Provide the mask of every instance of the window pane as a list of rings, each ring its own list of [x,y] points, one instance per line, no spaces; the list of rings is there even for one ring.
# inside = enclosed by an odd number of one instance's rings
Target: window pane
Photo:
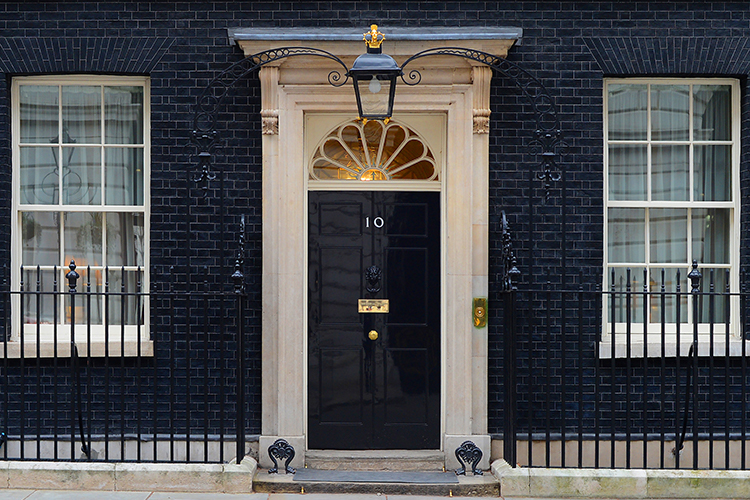
[[[688,188],[689,184],[689,170],[688,166],[689,154],[689,147],[685,145],[665,145],[661,146],[653,146],[652,151],[652,201],[687,201],[689,194]]]
[[[45,143],[56,142],[52,139],[58,136],[59,126],[59,86],[52,86],[21,85],[19,89],[20,113],[20,143]]]
[[[57,157],[60,148],[52,147],[21,147],[20,152],[20,192],[21,204],[59,204],[59,183],[57,163]]]
[[[700,291],[704,293],[700,298],[698,302],[698,322],[705,323],[724,324],[728,319],[729,315],[727,309],[728,302],[727,297],[721,294],[726,293],[727,280],[726,269],[721,269],[699,268],[702,274]],[[711,286],[713,283],[713,292],[711,292]]]
[[[608,135],[610,140],[647,140],[647,85],[629,85],[608,85]]]
[[[647,147],[643,145],[610,145],[609,150],[608,177],[609,191],[609,199],[614,200],[646,200],[647,182]]]
[[[649,218],[650,222],[650,262],[657,263],[687,263],[687,209],[651,209]]]
[[[59,309],[55,310],[55,298],[52,292],[55,290],[55,270],[39,270],[35,267],[25,267],[22,274],[24,291],[29,292],[40,292],[42,293],[23,295],[23,322],[27,324],[52,324],[61,317]],[[28,341],[32,341],[36,339],[36,332],[29,332],[24,340]],[[58,277],[57,290],[62,290],[61,285]]]
[[[144,205],[143,148],[105,148],[105,171],[106,205]]]
[[[105,216],[107,220],[107,266],[144,266],[143,254],[144,234],[144,215],[140,213],[109,213]]]
[[[694,151],[694,201],[731,201],[731,145],[696,145]]]
[[[101,86],[62,86],[63,143],[101,143]]]
[[[629,208],[614,208],[609,210],[608,219],[608,261],[614,263],[645,262],[645,209]]]
[[[101,204],[101,151],[99,147],[72,147],[70,148],[62,148],[63,162],[63,203],[71,205],[96,205]]]
[[[730,209],[692,209],[692,259],[697,260],[699,264],[705,263],[722,264],[729,264]]]
[[[105,97],[105,143],[110,144],[143,144],[143,91],[143,87],[123,86],[105,87],[104,91]]]
[[[694,110],[694,140],[714,140],[727,141],[731,140],[731,87],[727,85],[696,85],[693,90],[694,94],[693,102]]]
[[[610,268],[608,271],[608,278],[610,282],[608,308],[608,314],[616,323],[624,323],[629,319],[631,323],[643,323],[643,304],[644,306],[643,293],[644,268],[638,267],[636,268]]]
[[[690,290],[687,284],[686,272],[679,272],[673,269],[665,270],[651,270],[650,277],[650,290],[652,294],[650,298],[650,323],[663,323],[687,322],[688,313],[687,300]],[[679,279],[679,294],[677,293],[678,277]],[[679,309],[677,306],[679,301]]]
[[[110,267],[107,271],[107,277],[110,293],[105,304],[109,326],[143,324],[144,315],[143,310],[144,300],[142,286],[142,273],[135,271],[123,271],[117,268]]]
[[[22,266],[33,266],[40,265],[44,266],[59,265],[60,253],[60,237],[59,212],[23,212],[21,217],[22,261]]]
[[[86,324],[101,324],[103,320],[102,311],[102,299],[100,294],[102,290],[101,269],[90,269],[85,266],[77,266],[76,271],[79,275],[76,285],[76,292],[74,300],[69,293],[64,296],[65,323],[70,324],[75,320],[76,327],[75,337],[76,341],[85,342],[87,338]],[[68,290],[69,282],[64,276],[70,271],[67,266],[62,269],[64,290]]]
[[[64,213],[64,236],[65,254],[64,261],[66,265],[73,259],[79,267],[92,266],[98,266],[102,264],[102,213]]]
[[[651,85],[651,94],[652,140],[666,141],[679,140],[689,140],[689,85]]]

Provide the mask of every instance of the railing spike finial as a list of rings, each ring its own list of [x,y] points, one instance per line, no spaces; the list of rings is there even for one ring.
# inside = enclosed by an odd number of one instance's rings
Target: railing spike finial
[[[693,260],[692,266],[692,270],[690,272],[687,276],[691,282],[691,293],[698,293],[700,290],[700,284],[702,277],[702,273],[698,269],[698,264],[696,260]]]
[[[68,280],[69,290],[72,294],[76,291],[77,281],[81,276],[75,271],[77,267],[74,260],[71,260],[69,267],[70,271],[66,275],[66,279]]]

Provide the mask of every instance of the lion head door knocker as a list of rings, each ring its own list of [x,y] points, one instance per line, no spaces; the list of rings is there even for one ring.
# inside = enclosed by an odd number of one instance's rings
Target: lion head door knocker
[[[380,281],[382,276],[382,270],[377,266],[374,265],[367,268],[365,272],[365,277],[367,282],[366,289],[369,293],[378,293],[381,289]]]

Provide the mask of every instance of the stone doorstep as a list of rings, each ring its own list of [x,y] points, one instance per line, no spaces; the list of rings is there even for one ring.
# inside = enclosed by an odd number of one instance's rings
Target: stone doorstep
[[[328,470],[378,471],[444,471],[445,455],[443,451],[418,450],[308,450],[305,454],[305,466],[313,469]]]
[[[570,469],[512,468],[503,459],[494,461],[491,467],[492,474],[500,481],[500,490],[503,497],[561,498],[654,499],[658,498],[671,499],[701,499],[705,498],[720,499],[750,498],[750,471],[687,470],[601,469]]]
[[[249,457],[245,457],[240,465],[230,464],[120,463],[0,461],[0,488],[50,490],[143,491],[246,493],[252,491],[252,480],[257,468],[257,462]]]
[[[416,495],[431,497],[470,496],[475,497],[496,497],[500,496],[499,483],[493,475],[487,472],[482,476],[459,476],[459,484],[380,483],[343,483],[295,481],[293,474],[268,474],[267,470],[259,468],[253,482],[254,492],[267,493],[276,493],[346,494]]]

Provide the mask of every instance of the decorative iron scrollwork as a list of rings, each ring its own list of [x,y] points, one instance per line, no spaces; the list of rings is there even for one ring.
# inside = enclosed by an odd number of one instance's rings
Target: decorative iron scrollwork
[[[281,59],[296,56],[316,56],[332,60],[342,66],[343,72],[335,70],[331,71],[328,76],[329,83],[335,87],[343,86],[349,79],[347,73],[348,69],[343,61],[334,55],[326,51],[307,47],[283,47],[269,50],[249,56],[231,65],[212,80],[199,96],[194,117],[192,137],[193,142],[198,148],[199,173],[193,180],[203,192],[203,197],[207,196],[209,181],[216,179],[216,174],[211,172],[211,166],[220,135],[217,128],[217,122],[220,107],[237,81],[265,65]]]
[[[246,230],[245,217],[243,214],[241,217],[239,231],[237,256],[235,262],[234,271],[231,276],[234,286],[234,290],[236,294],[242,294],[245,292],[244,273],[243,273],[245,249],[245,236]]]
[[[507,59],[477,50],[454,47],[426,49],[413,55],[402,64],[404,73],[401,77],[405,84],[412,86],[421,83],[421,73],[416,69],[406,72],[405,68],[411,61],[432,55],[449,55],[477,61],[488,66],[500,74],[510,79],[527,99],[534,110],[535,124],[535,137],[529,143],[532,154],[540,155],[540,170],[535,177],[543,182],[545,193],[545,200],[549,198],[552,185],[563,177],[557,169],[557,155],[567,147],[562,138],[557,108],[549,92],[542,82],[517,64]]]
[[[279,438],[268,449],[268,454],[274,465],[268,472],[269,474],[278,473],[278,461],[284,460],[284,469],[286,473],[293,474],[297,471],[289,465],[295,455],[295,450],[286,440]]]
[[[374,265],[367,268],[365,272],[365,276],[367,283],[366,290],[371,293],[378,293],[381,289],[380,281],[382,276],[382,270],[378,266]]]
[[[481,51],[457,47],[446,47],[426,50],[413,55],[402,64],[402,70],[412,61],[429,56],[451,55],[473,60],[486,65],[511,80],[527,99],[533,108],[535,121],[535,137],[530,143],[532,154],[541,155],[540,165],[541,169],[535,176],[544,183],[545,199],[549,198],[552,183],[560,180],[562,176],[558,169],[556,158],[567,146],[561,139],[560,120],[557,114],[557,108],[549,92],[540,80],[512,61]],[[343,86],[349,79],[348,69],[342,60],[329,52],[308,47],[282,47],[251,55],[231,65],[212,80],[199,96],[194,116],[193,142],[198,146],[200,173],[194,180],[206,195],[209,181],[215,178],[210,169],[215,148],[218,143],[217,121],[220,107],[236,82],[264,65],[292,56],[315,56],[329,59],[341,65],[343,72],[334,70],[329,73],[328,80],[331,85],[337,87]],[[418,85],[422,78],[419,70],[413,69],[402,74],[402,81],[408,85]]]
[[[505,211],[501,211],[501,221],[502,225],[501,232],[502,249],[501,258],[503,274],[501,278],[502,291],[516,290],[516,283],[521,274],[517,267],[517,263],[515,254],[512,248],[512,240],[510,228]]]
[[[483,453],[480,448],[475,445],[472,441],[464,441],[455,451],[456,457],[462,467],[454,471],[458,475],[466,475],[466,471],[467,465],[471,464],[471,470],[474,475],[483,475],[483,471],[477,467],[483,456]]]

